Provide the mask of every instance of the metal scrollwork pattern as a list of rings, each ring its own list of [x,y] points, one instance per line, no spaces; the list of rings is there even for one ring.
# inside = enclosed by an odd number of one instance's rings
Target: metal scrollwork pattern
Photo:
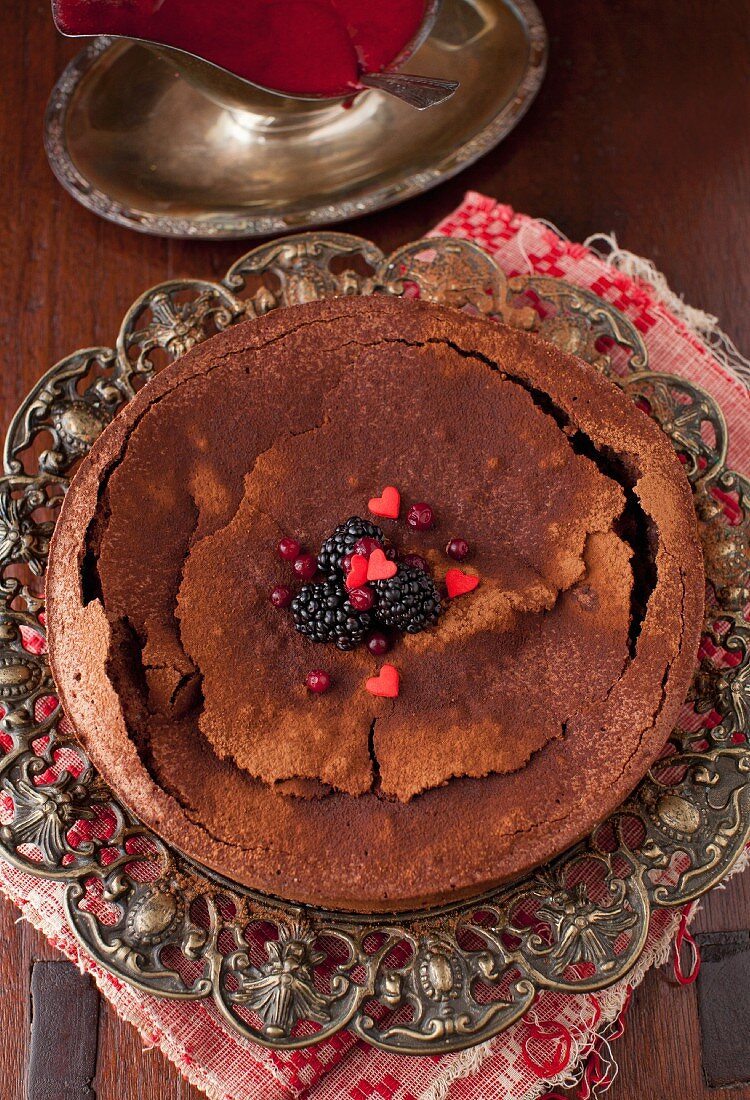
[[[642,950],[652,907],[684,905],[726,876],[750,835],[750,621],[750,483],[726,466],[727,428],[714,399],[690,382],[648,370],[648,353],[636,329],[622,314],[590,292],[546,276],[506,277],[485,253],[468,242],[435,238],[413,243],[386,257],[369,241],[339,233],[310,233],[262,245],[241,258],[221,281],[172,280],[142,295],[127,313],[114,347],[85,349],[63,359],[41,379],[18,410],[7,433],[0,493],[0,851],[21,869],[64,882],[67,918],[87,951],[120,977],[152,993],[175,998],[211,997],[230,1025],[261,1044],[286,1049],[310,1044],[347,1027],[370,1044],[401,1053],[438,1053],[482,1042],[522,1017],[541,988],[587,993],[627,976]],[[153,373],[216,331],[286,305],[345,294],[404,294],[444,303],[540,333],[610,375],[669,435],[691,480],[707,566],[706,624],[691,694],[668,754],[651,771],[631,798],[589,838],[542,869],[486,897],[438,911],[378,918],[304,909],[244,890],[188,862],[132,817],[109,791],[76,744],[60,710],[44,651],[44,607],[39,589],[57,509],[74,467],[118,410]]]

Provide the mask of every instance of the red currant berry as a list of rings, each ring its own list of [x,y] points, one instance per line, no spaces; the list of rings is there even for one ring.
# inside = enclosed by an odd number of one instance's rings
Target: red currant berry
[[[387,653],[391,647],[391,642],[387,635],[381,632],[373,632],[367,640],[367,647],[370,653],[375,656],[381,656]]]
[[[420,570],[424,572],[428,572],[428,565],[426,560],[421,555],[415,554],[408,554],[402,559],[404,564],[409,567]]]
[[[300,579],[309,580],[313,578],[317,572],[317,560],[312,554],[304,554],[297,557],[293,563],[293,568],[294,572]]]
[[[323,670],[312,670],[307,674],[305,682],[307,689],[314,693],[322,693],[328,690],[331,685],[331,680],[329,674]]]
[[[409,509],[407,515],[407,523],[413,528],[420,531],[424,531],[428,530],[433,526],[434,518],[433,510],[429,504],[423,502],[412,505]]]
[[[287,585],[276,585],[270,593],[270,601],[275,608],[281,609],[289,607],[293,598],[293,592]]]
[[[357,541],[352,552],[358,555],[364,556],[368,558],[375,549],[384,549],[381,541],[373,537],[365,536]]]
[[[347,575],[351,569],[351,564],[354,552],[346,554],[341,560],[342,571]]]
[[[372,607],[374,600],[374,596],[372,590],[366,586],[351,589],[348,595],[349,602],[355,610],[362,611],[367,611]]]
[[[301,545],[297,540],[287,537],[283,537],[278,544],[277,551],[280,558],[285,561],[293,561],[299,557],[301,549]]]
[[[468,542],[461,538],[454,538],[449,541],[446,547],[446,554],[453,559],[457,561],[463,561],[468,557],[470,550]]]

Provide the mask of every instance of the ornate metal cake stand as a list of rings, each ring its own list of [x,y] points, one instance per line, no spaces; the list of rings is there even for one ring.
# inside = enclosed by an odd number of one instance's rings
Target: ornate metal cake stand
[[[138,43],[104,38],[95,39],[68,65],[51,94],[45,122],[45,145],[50,164],[62,186],[88,209],[118,224],[147,233],[176,237],[231,238],[266,236],[312,225],[326,225],[373,211],[416,195],[452,176],[491,149],[513,129],[533,101],[545,73],[547,40],[543,22],[533,0],[443,0],[436,26],[409,63],[414,72],[461,82],[453,98],[422,113],[373,88],[358,96],[348,111],[338,103],[317,105],[274,96],[262,107],[240,111],[200,91],[175,71],[175,62]]]
[[[744,613],[750,598],[750,483],[726,467],[727,427],[710,395],[682,379],[648,370],[647,350],[631,322],[591,292],[549,277],[519,276],[508,280],[487,255],[470,243],[440,238],[408,245],[386,257],[368,241],[338,233],[313,233],[263,245],[242,257],[219,283],[188,279],[163,283],[140,297],[126,314],[115,345],[77,351],[51,368],[22,403],[8,431],[0,490],[0,745],[0,787],[6,798],[0,846],[3,856],[27,872],[64,882],[68,920],[84,948],[119,977],[158,996],[212,999],[221,1015],[243,1034],[272,1048],[309,1045],[347,1027],[369,1043],[400,1053],[437,1053],[484,1041],[524,1015],[541,989],[589,992],[616,982],[631,972],[643,947],[653,908],[679,906],[703,893],[728,873],[750,834],[750,625]],[[706,560],[707,608],[700,667],[668,755],[653,768],[630,799],[585,841],[531,875],[482,898],[436,911],[374,917],[308,909],[245,890],[193,864],[134,819],[94,772],[54,703],[54,685],[38,640],[44,635],[44,606],[34,581],[43,574],[54,518],[72,470],[116,412],[156,370],[217,330],[277,308],[328,295],[405,294],[464,308],[539,332],[613,378],[667,432],[683,462],[694,492]]]

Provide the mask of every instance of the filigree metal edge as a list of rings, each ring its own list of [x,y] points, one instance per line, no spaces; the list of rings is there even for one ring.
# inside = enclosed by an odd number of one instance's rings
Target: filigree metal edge
[[[722,414],[709,394],[683,380],[648,370],[648,355],[636,328],[607,302],[560,280],[531,275],[508,280],[490,257],[468,242],[438,238],[415,242],[386,257],[371,243],[343,233],[304,234],[257,247],[235,263],[222,281],[185,280],[166,282],[140,296],[126,314],[114,348],[90,348],[62,359],[32,390],[11,421],[4,450],[5,476],[0,479],[0,727],[5,754],[0,760],[0,794],[11,800],[14,814],[0,827],[0,851],[24,871],[66,882],[66,916],[84,947],[104,966],[145,991],[177,999],[212,996],[221,1014],[242,1034],[271,1047],[290,1049],[318,1041],[346,1026],[374,1046],[407,1054],[455,1050],[485,1040],[521,1018],[541,988],[587,993],[625,977],[642,951],[652,907],[679,905],[705,891],[726,874],[750,835],[750,750],[742,736],[750,720],[750,626],[743,614],[750,598],[750,484],[725,466],[727,431]],[[118,804],[64,728],[59,708],[39,709],[55,690],[44,655],[28,645],[27,634],[44,635],[42,600],[16,575],[19,564],[43,573],[53,514],[72,470],[110,419],[162,362],[173,360],[216,330],[285,305],[341,294],[406,294],[416,290],[424,298],[481,313],[541,333],[605,371],[665,427],[686,464],[701,524],[709,581],[705,654],[691,694],[696,713],[712,713],[710,728],[673,734],[673,756],[656,766],[627,803],[588,839],[531,876],[469,903],[387,919],[303,909],[220,882],[173,851]],[[43,432],[52,440],[27,474],[28,450]],[[92,892],[110,908],[110,924],[91,913]],[[104,815],[111,823],[107,834],[81,826]],[[531,304],[536,298],[549,307],[542,318]],[[267,929],[256,943],[246,930]]]

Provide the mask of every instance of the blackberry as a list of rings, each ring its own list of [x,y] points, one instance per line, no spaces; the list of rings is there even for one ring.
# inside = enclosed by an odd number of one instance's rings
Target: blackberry
[[[324,542],[318,555],[318,568],[326,576],[343,575],[342,559],[348,554],[352,553],[357,542],[364,537],[376,538],[384,547],[385,539],[383,531],[377,526],[366,520],[356,516],[352,516],[345,523],[338,526],[330,537]]]
[[[372,615],[368,612],[360,612],[353,608],[342,584],[333,577],[323,582],[304,585],[292,602],[291,607],[294,623],[298,632],[315,642],[322,643],[334,642],[340,650],[351,650],[364,639],[372,624]]]
[[[437,622],[441,609],[441,598],[430,576],[418,568],[411,567],[401,563],[394,577],[374,583],[375,595],[374,614],[379,623],[396,630],[411,633],[417,633]]]

